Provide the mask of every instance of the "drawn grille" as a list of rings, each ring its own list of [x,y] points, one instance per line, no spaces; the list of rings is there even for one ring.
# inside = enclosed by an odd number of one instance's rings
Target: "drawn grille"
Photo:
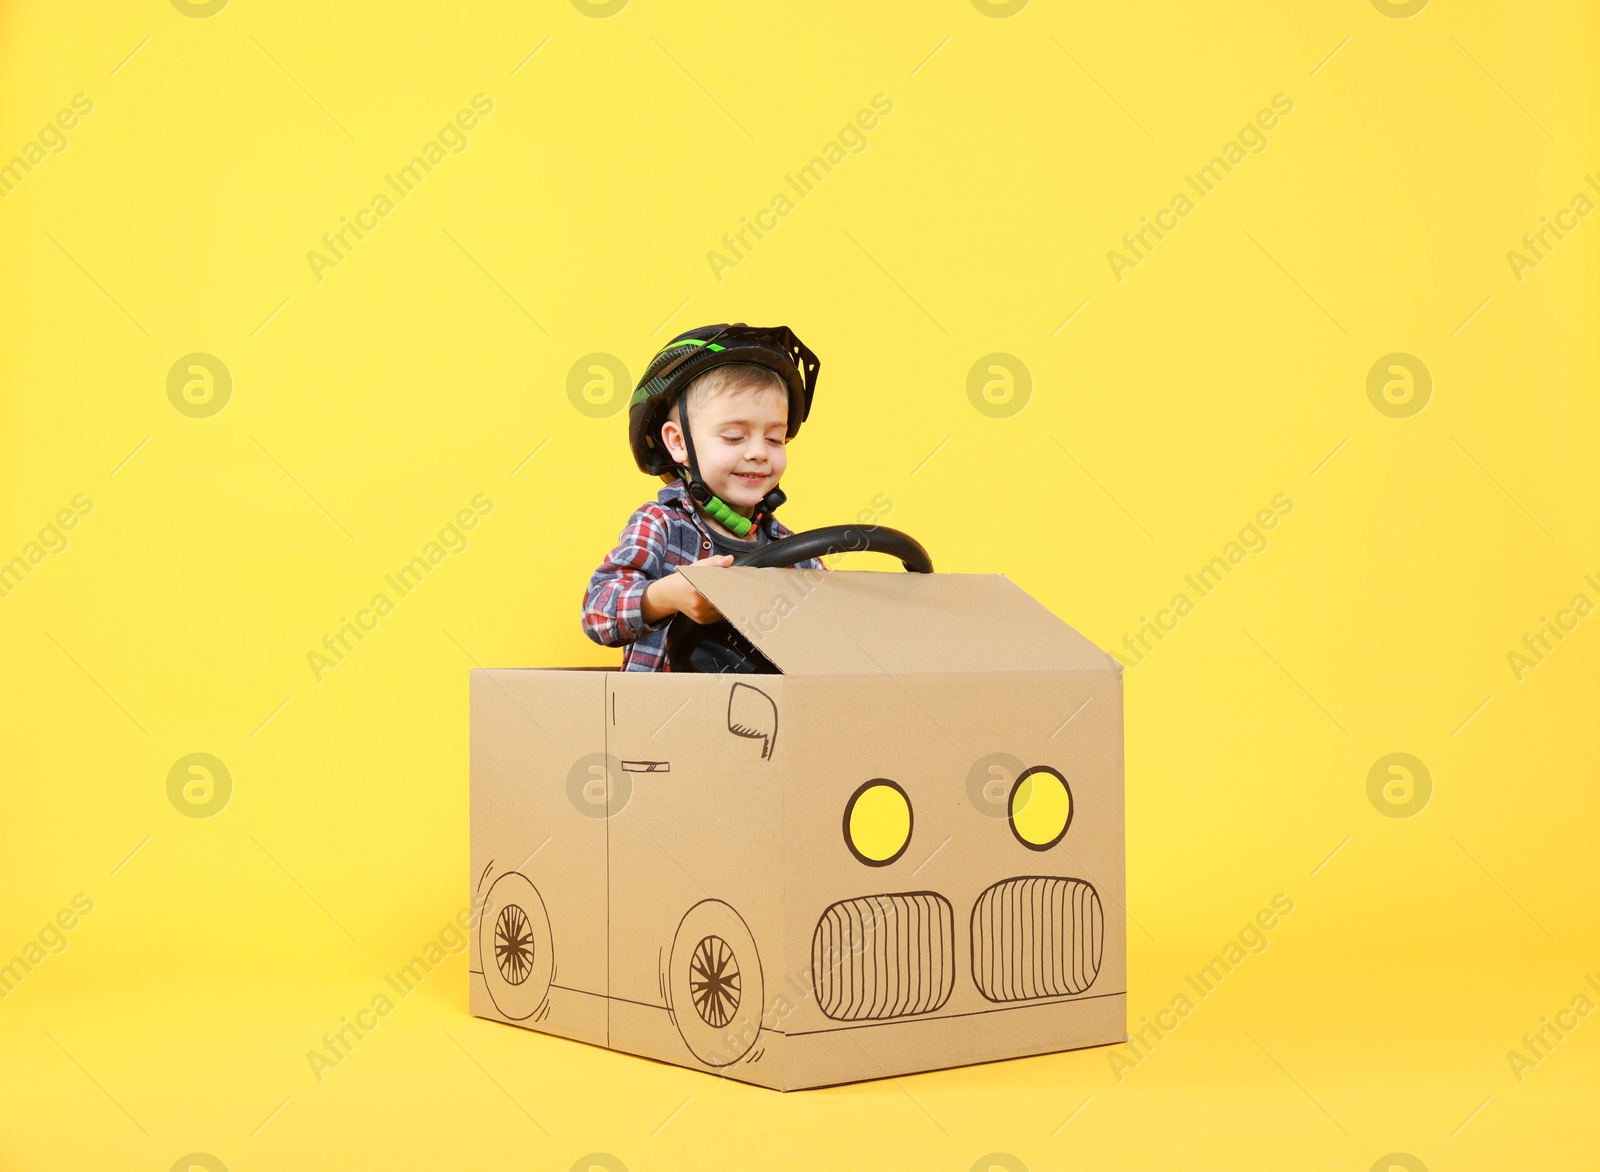
[[[974,906],[971,927],[973,977],[980,991],[989,1001],[1008,1002],[1081,993],[1094,982],[1101,962],[1104,929],[1101,903],[1095,889],[1083,880],[1052,877],[1027,877],[1001,881],[981,893]]]
[[[873,1020],[931,1012],[943,1006],[952,991],[954,975],[953,911],[948,901],[934,892],[875,895],[832,904],[821,916],[813,937],[813,966],[818,1004],[828,1018],[847,1021]]]

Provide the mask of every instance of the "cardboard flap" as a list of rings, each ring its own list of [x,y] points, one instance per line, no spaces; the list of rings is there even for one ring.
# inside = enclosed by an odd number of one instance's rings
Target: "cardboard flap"
[[[680,567],[679,571],[787,675],[1037,670],[1116,670],[1116,662],[1003,575],[985,575],[696,566]]]

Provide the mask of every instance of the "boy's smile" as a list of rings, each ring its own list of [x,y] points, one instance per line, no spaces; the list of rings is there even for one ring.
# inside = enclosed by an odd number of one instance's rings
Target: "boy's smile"
[[[786,437],[788,417],[787,392],[776,387],[753,390],[737,390],[693,398],[689,412],[700,476],[715,495],[746,517],[783,476],[787,463]],[[663,426],[662,437],[672,457],[682,463],[687,461],[680,428],[673,419]]]

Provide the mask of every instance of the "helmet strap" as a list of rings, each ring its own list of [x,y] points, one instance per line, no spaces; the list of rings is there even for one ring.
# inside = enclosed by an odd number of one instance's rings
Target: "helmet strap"
[[[680,474],[685,481],[690,498],[715,520],[740,538],[745,537],[753,526],[752,519],[744,517],[713,494],[700,475],[694,449],[685,394],[679,397],[679,418],[688,460],[687,467],[680,466]]]
[[[746,518],[715,496],[700,475],[694,449],[685,396],[679,396],[679,418],[688,460],[687,466],[679,465],[679,476],[685,481],[689,496],[715,520],[740,538],[745,538],[758,520],[770,514],[785,502],[786,494],[777,486],[764,496],[755,509],[751,518]]]

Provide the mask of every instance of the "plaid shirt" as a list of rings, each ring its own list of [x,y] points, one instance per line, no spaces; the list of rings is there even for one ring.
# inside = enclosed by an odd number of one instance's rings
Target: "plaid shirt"
[[[617,544],[591,577],[584,600],[583,625],[586,635],[603,646],[624,646],[623,671],[670,671],[666,656],[666,635],[671,616],[654,625],[645,621],[641,609],[644,592],[650,583],[674,572],[676,567],[691,564],[716,553],[706,521],[699,514],[680,480],[661,489],[655,502],[646,503],[633,513]],[[779,540],[792,534],[771,515],[761,525],[769,540]],[[823,569],[820,559],[797,561],[796,568]]]

